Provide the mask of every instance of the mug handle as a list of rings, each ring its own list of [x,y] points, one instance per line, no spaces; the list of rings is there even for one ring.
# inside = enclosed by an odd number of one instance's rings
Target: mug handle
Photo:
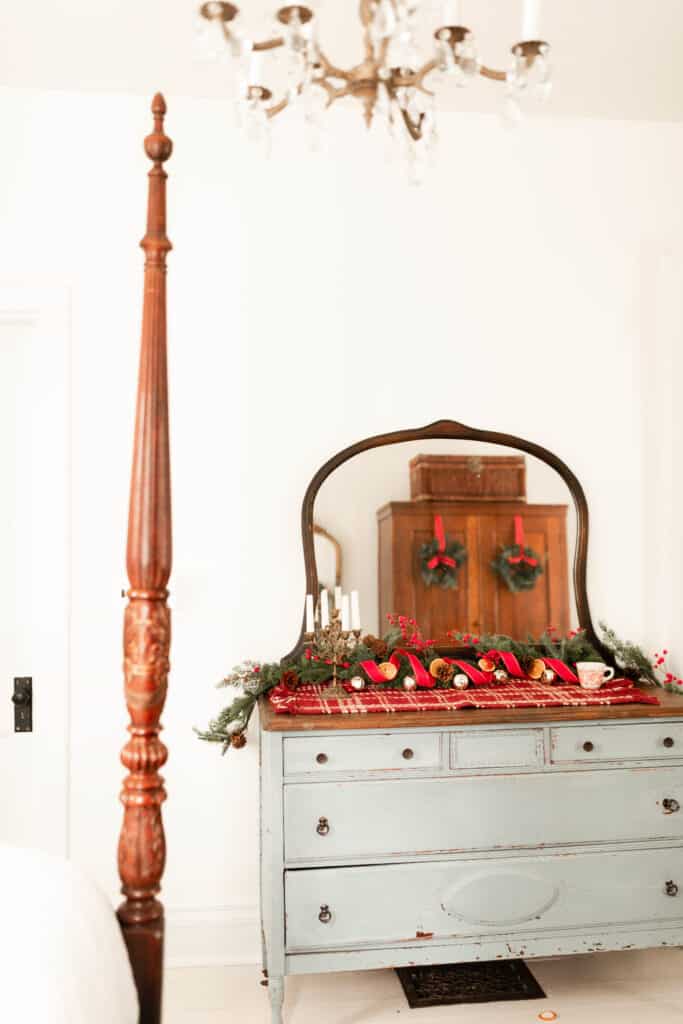
[[[606,667],[604,671],[603,682],[609,681],[613,679],[615,675],[615,670],[611,667]]]

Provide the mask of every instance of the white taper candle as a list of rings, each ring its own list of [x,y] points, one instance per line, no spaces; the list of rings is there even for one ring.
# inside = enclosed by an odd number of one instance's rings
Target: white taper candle
[[[349,597],[348,595],[342,595],[341,612],[341,618],[342,630],[347,631],[350,629],[350,620]]]
[[[357,590],[353,590],[351,593],[351,630],[361,630],[359,601],[359,594]]]
[[[541,0],[524,0],[521,35],[521,42],[530,41],[539,39],[539,25]]]
[[[320,591],[320,597],[319,601],[320,605],[320,623],[322,628],[329,626],[329,609],[328,594],[326,588]]]
[[[441,22],[442,26],[458,26],[462,24],[462,5],[461,0],[444,0],[442,7]]]
[[[305,630],[308,634],[314,633],[314,613],[313,594],[306,594],[306,601]]]
[[[334,595],[335,608],[341,612],[342,594],[342,590],[341,586],[335,586]]]

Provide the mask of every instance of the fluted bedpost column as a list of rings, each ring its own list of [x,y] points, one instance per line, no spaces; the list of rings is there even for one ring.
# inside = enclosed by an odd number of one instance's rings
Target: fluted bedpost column
[[[167,750],[159,738],[169,670],[170,616],[167,601],[172,555],[166,335],[166,255],[172,247],[166,236],[166,174],[163,165],[172,153],[172,141],[162,132],[166,105],[160,93],[153,98],[154,131],[145,140],[145,153],[154,162],[149,174],[147,230],[141,245],[145,253],[143,316],[127,539],[128,604],[124,616],[124,667],[126,700],[130,718],[129,738],[120,755],[127,772],[121,795],[125,812],[119,843],[118,864],[125,899],[117,911],[127,944],[140,999],[140,1024],[160,1024],[164,918],[162,903],[157,899],[165,862],[165,843],[161,807],[166,795],[160,770],[167,758]]]

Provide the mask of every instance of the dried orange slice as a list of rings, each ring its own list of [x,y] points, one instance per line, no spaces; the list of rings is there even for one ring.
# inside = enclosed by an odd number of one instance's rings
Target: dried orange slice
[[[398,675],[398,669],[392,662],[383,662],[378,665],[378,669],[387,681],[392,681]]]
[[[534,680],[541,679],[545,670],[545,665],[542,659],[534,659],[528,668],[527,673],[529,677]]]
[[[483,657],[478,660],[478,665],[481,670],[486,672],[490,672],[494,671],[496,666],[493,660]]]
[[[447,662],[443,659],[437,658],[432,660],[429,666],[429,671],[432,676],[437,679],[439,678],[439,672],[444,668],[448,668]]]

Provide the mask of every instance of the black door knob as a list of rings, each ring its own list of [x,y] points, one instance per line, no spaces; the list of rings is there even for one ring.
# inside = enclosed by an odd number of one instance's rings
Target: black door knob
[[[319,818],[318,823],[316,827],[316,831],[319,835],[324,836],[328,835],[330,831],[330,826],[327,818],[323,816]]]
[[[679,889],[678,885],[674,882],[670,880],[665,883],[665,894],[668,896],[674,897],[678,895]]]
[[[21,691],[13,694],[11,698],[12,702],[16,705],[21,706],[27,705],[31,703],[31,697],[29,693],[25,691]]]
[[[672,748],[674,745],[674,739],[671,737],[666,737],[663,739],[663,743],[664,747],[668,748]]]
[[[586,741],[583,745],[583,750],[588,753],[593,751],[594,749],[594,744],[590,741]]]

